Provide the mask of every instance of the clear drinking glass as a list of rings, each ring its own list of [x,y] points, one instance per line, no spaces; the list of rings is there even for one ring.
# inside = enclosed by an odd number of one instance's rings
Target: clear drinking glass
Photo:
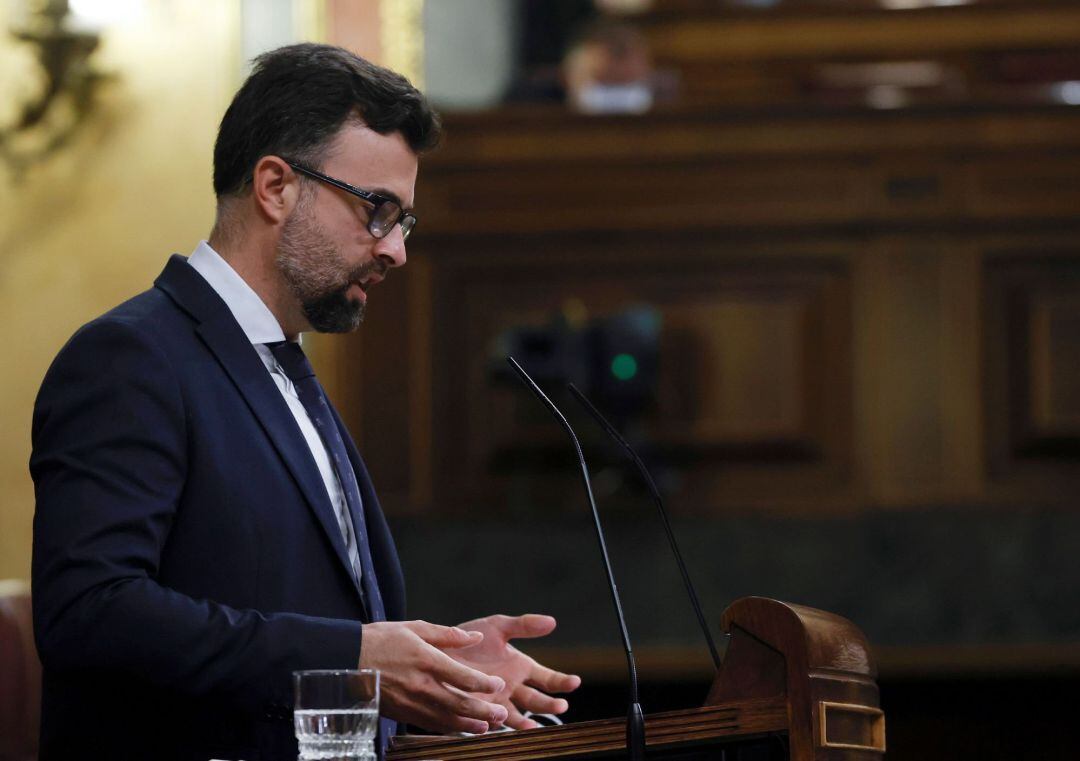
[[[377,670],[359,670],[323,670],[294,672],[294,725],[300,753],[299,758],[303,760],[376,761],[374,743],[378,726],[379,674]]]

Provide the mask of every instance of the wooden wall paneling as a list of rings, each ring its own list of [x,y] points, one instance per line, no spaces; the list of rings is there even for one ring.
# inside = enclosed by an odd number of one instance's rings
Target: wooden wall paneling
[[[360,386],[360,370],[361,366],[359,354],[361,343],[352,336],[345,337],[309,332],[303,336],[303,348],[314,368],[326,393],[353,434],[359,433],[361,426],[363,392]]]
[[[895,156],[887,155],[868,162],[865,173],[871,205],[870,214],[875,220],[907,223],[933,221],[947,221],[957,216],[964,207],[962,174],[956,161],[949,157],[926,152],[916,151],[903,155]]]
[[[718,260],[714,280],[704,289],[685,288],[683,293],[672,292],[663,300],[666,340],[673,359],[661,368],[660,415],[670,429],[665,435],[668,439],[763,446],[771,443],[806,458],[835,456],[836,448],[826,442],[830,431],[844,428],[844,417],[825,400],[832,391],[825,386],[843,381],[830,373],[849,358],[843,354],[849,316],[834,319],[846,304],[845,262],[823,260],[808,272],[790,262],[762,259],[745,266],[748,271],[740,273],[736,262]],[[828,353],[834,346],[841,354]]]
[[[807,336],[812,358],[819,362],[823,373],[807,373],[807,381],[821,386],[807,389],[807,399],[821,399],[823,404],[810,407],[810,420],[816,420],[815,430],[821,431],[821,439],[825,447],[828,479],[824,480],[821,498],[827,509],[850,509],[861,496],[856,483],[854,448],[855,349],[854,345],[853,264],[861,247],[858,239],[845,238],[841,244],[833,244],[836,257],[834,273],[823,284],[821,295],[822,308],[818,314],[819,319],[810,322]],[[827,239],[815,241],[815,245],[830,245]]]
[[[409,422],[416,413],[410,403],[410,390],[413,382],[409,348],[410,332],[416,322],[416,311],[410,300],[408,281],[414,275],[409,267],[401,271],[394,271],[370,293],[362,327],[353,335],[336,337],[341,345],[337,357],[350,368],[355,387],[347,390],[358,397],[356,402],[342,410],[343,417],[352,432],[379,491],[381,501],[391,506],[394,511],[406,511],[410,508],[409,492],[413,474],[409,457],[411,432]]]
[[[1063,154],[1080,152],[1076,110],[1061,107],[882,110],[848,109],[778,109],[730,110],[715,106],[663,109],[645,116],[589,117],[567,113],[563,108],[520,108],[485,114],[455,114],[445,146],[425,159],[418,185],[425,209],[425,234],[430,229],[428,205],[439,206],[448,194],[441,187],[443,175],[468,172],[476,184],[520,169],[591,166],[595,170],[610,163],[625,165],[733,160],[848,161],[857,156],[872,158],[898,154],[918,158],[948,150],[962,157],[1022,157],[1030,151],[1048,154],[1051,162]]]
[[[993,249],[987,253],[985,268],[986,329],[984,337],[987,371],[987,449],[993,486],[1006,496],[1022,495],[1055,501],[1072,499],[1080,482],[1080,434],[1075,397],[1077,370],[1080,365],[1080,341],[1076,339],[1080,316],[1080,251],[1074,244],[1040,247],[1035,240],[1023,248]]]
[[[1011,432],[1013,427],[1010,417],[1011,388],[1023,381],[1022,377],[1013,381],[1009,375],[1016,366],[1010,359],[1011,347],[1017,341],[1009,334],[1014,328],[1018,312],[1013,305],[1014,298],[1008,283],[1008,272],[1011,268],[1008,256],[1003,254],[995,257],[987,250],[983,263],[984,332],[982,336],[985,373],[985,418],[988,478],[1000,491],[1007,482],[1012,462]]]
[[[856,488],[872,500],[883,500],[883,488],[890,467],[888,458],[886,373],[883,358],[886,342],[886,331],[890,315],[888,305],[878,295],[888,287],[887,257],[884,252],[864,243],[863,250],[852,260],[853,300],[852,311],[854,352],[853,367],[854,374],[853,395],[854,416],[853,447],[855,459],[854,477]]]
[[[801,61],[784,63],[747,61],[669,61],[660,63],[677,72],[677,90],[673,98],[681,105],[717,106],[759,105],[764,102],[773,103],[786,103],[797,102],[806,97],[805,81],[812,71]]]
[[[432,448],[433,384],[431,330],[436,318],[433,312],[431,265],[421,257],[413,257],[411,249],[407,267],[393,271],[369,295],[364,322],[357,332],[344,336],[305,335],[305,348],[310,341],[318,351],[320,377],[328,376],[327,391],[357,443],[379,491],[381,501],[395,514],[404,515],[428,510],[433,502]]]
[[[866,446],[868,485],[874,497],[886,503],[926,500],[940,491],[943,484],[942,355],[941,305],[942,301],[941,269],[942,247],[938,241],[883,237],[869,245],[861,275],[859,312],[855,320],[861,324],[856,387],[861,391],[858,413]]]
[[[1031,310],[1029,329],[1029,369],[1031,397],[1029,411],[1033,433],[1044,440],[1080,440],[1080,283],[1059,284],[1052,290],[1034,295]]]
[[[986,459],[985,455],[983,365],[982,342],[975,338],[983,334],[982,310],[983,272],[981,251],[975,242],[956,237],[949,239],[941,260],[941,385],[943,498],[949,502],[970,503],[985,496]]]
[[[772,223],[789,225],[843,220],[866,214],[859,162],[845,159],[822,161],[718,161],[700,160],[656,162],[636,160],[632,161],[513,165],[496,172],[478,172],[468,169],[440,171],[438,198],[425,198],[425,223],[449,231],[472,211],[483,208],[485,232],[547,232],[606,229],[659,230]]]
[[[855,414],[859,483],[870,500],[886,504],[921,504],[927,501],[968,502],[984,495],[984,469],[981,343],[973,338],[981,334],[981,253],[976,246],[955,235],[894,235],[872,237],[855,265]]]
[[[867,13],[823,12],[800,15],[747,15],[727,14],[720,8],[690,17],[679,15],[642,18],[657,60],[669,65],[685,61],[857,58],[883,59],[956,52],[1067,47],[1080,41],[1080,10],[1072,4],[1002,7],[973,5],[960,8],[925,9],[918,12],[898,13],[882,8]]]
[[[1041,218],[1074,215],[1080,207],[1080,150],[1068,150],[1029,152],[1025,155],[983,158],[968,164],[969,191],[967,195],[970,213],[978,217],[993,219],[1012,218]]]
[[[690,330],[699,335],[699,345],[708,346],[721,370],[716,381],[720,389],[701,389],[699,396],[715,396],[721,402],[701,410],[703,417],[685,431],[701,446],[714,441],[712,456],[699,457],[683,470],[682,500],[700,511],[762,509],[798,512],[845,509],[852,504],[851,465],[851,285],[846,258],[822,259],[813,274],[798,271],[791,263],[764,258],[755,263],[758,293],[723,275],[720,290],[705,297],[705,313],[721,318],[693,321]],[[675,314],[684,309],[685,299],[670,307]]]
[[[694,441],[774,441],[800,447],[811,446],[805,387],[808,361],[805,333],[811,307],[809,293],[785,293],[779,288],[756,293],[749,289],[740,292],[694,295],[664,305],[665,339],[673,334],[682,338],[678,345],[666,340],[667,352],[677,358],[661,366],[671,377],[666,381],[679,392],[660,395],[661,415],[672,436],[683,438],[687,445]]]
[[[440,502],[439,509],[459,512],[493,503],[516,505],[530,499],[533,485],[517,464],[521,458],[521,437],[539,447],[525,453],[529,463],[548,473],[552,456],[560,467],[568,451],[564,435],[523,386],[516,382],[493,384],[490,375],[494,365],[502,369],[501,358],[493,358],[492,343],[502,330],[521,324],[544,325],[574,292],[557,288],[558,271],[576,272],[581,266],[563,250],[537,254],[544,259],[520,262],[519,238],[442,238],[431,243],[437,252],[435,310],[439,317],[432,336],[435,362],[434,405],[439,414],[433,424],[433,447],[440,454],[434,468],[439,493],[451,497]],[[568,488],[551,490],[550,500],[557,504],[569,496]],[[518,497],[513,492],[515,485],[524,490]]]
[[[434,407],[446,422],[435,435],[435,451],[445,452],[435,478],[466,503],[534,498],[535,485],[522,486],[513,464],[523,460],[563,476],[561,485],[544,481],[554,494],[576,495],[577,486],[564,436],[525,390],[490,382],[493,339],[511,326],[542,325],[564,304],[574,301],[587,305],[593,316],[608,314],[634,304],[653,304],[664,316],[657,409],[644,422],[654,446],[684,469],[697,472],[687,480],[709,490],[709,503],[720,504],[765,497],[798,504],[806,499],[806,483],[842,490],[850,455],[850,292],[845,259],[834,254],[755,256],[696,237],[661,241],[673,251],[668,255],[648,238],[606,237],[584,241],[562,235],[513,244],[444,239],[439,242],[437,312],[446,310],[433,335],[437,376]]]
[[[409,443],[409,505],[412,510],[421,510],[432,504],[435,492],[434,475],[434,452],[432,439],[433,419],[435,412],[433,404],[433,331],[439,316],[433,312],[433,294],[435,282],[431,261],[423,258],[414,258],[407,278],[409,312],[411,316],[408,334],[408,364],[409,404],[407,412]]]
[[[1025,484],[1047,474],[1059,484],[1040,493],[1063,500],[1071,460],[1017,454],[1017,430],[1032,430],[1058,447],[1071,439],[1072,294],[1054,295],[1071,281],[1065,264],[1028,273],[1033,261],[1075,259],[1080,155],[1076,109],[974,109],[876,114],[857,112],[778,114],[659,113],[638,119],[580,119],[558,114],[453,115],[446,148],[426,159],[419,186],[425,229],[410,245],[410,266],[374,291],[367,323],[341,357],[353,379],[337,386],[355,397],[342,405],[362,440],[379,441],[379,450],[365,453],[384,497],[415,510],[475,510],[490,499],[530,504],[538,484],[507,465],[524,452],[556,475],[543,487],[579,498],[573,478],[559,480],[566,449],[561,433],[517,388],[490,386],[488,365],[491,339],[507,326],[542,322],[573,298],[600,315],[636,302],[656,303],[666,318],[664,343],[679,361],[662,367],[658,407],[670,421],[666,429],[648,419],[656,443],[680,458],[678,484],[702,509],[836,510],[864,503],[895,505],[1026,498]],[[1025,410],[1018,424],[1009,411]]]
[[[678,102],[703,104],[872,103],[875,82],[905,81],[880,71],[871,76],[865,65],[925,63],[931,66],[922,82],[899,92],[902,102],[949,103],[1049,98],[1047,91],[1022,77],[1068,80],[1075,69],[1074,52],[1080,39],[1080,17],[1073,2],[1006,2],[950,3],[948,7],[888,8],[878,1],[789,2],[760,7],[719,2],[653,4],[653,10],[634,19],[643,27],[662,70],[678,72]],[[1039,58],[1057,60],[1059,73],[1038,64]],[[838,66],[863,73],[854,77],[835,76]],[[1031,65],[1014,65],[1026,59]]]

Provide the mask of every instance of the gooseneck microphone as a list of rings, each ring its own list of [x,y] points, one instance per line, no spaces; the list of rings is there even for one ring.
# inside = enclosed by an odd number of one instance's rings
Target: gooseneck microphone
[[[607,550],[604,536],[590,481],[587,465],[579,442],[567,419],[518,363],[509,355],[506,360],[523,381],[558,420],[572,441],[581,470],[584,486],[594,521],[595,528],[626,655],[630,681],[630,703],[627,719],[627,748],[631,761],[645,761],[645,737],[644,716],[639,702],[637,670],[618,592]]]
[[[683,579],[686,590],[706,641],[715,666],[718,671],[721,666],[721,660],[705,619],[693,585],[683,560],[662,499],[651,475],[640,458],[627,441],[574,384],[570,383],[568,388],[575,398],[592,416],[612,439],[623,448],[637,468],[653,498],[666,532],[670,545]]]

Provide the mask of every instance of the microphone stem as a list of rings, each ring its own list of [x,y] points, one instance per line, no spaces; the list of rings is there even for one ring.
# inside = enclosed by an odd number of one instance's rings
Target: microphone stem
[[[630,690],[631,696],[626,725],[626,747],[630,761],[645,761],[646,747],[645,722],[638,695],[638,682],[637,671],[618,591],[607,550],[603,532],[591,485],[587,465],[579,441],[566,418],[512,357],[507,357],[507,361],[526,384],[557,419],[572,441],[580,466],[585,489],[590,506],[596,532],[625,651],[630,679]]]
[[[650,473],[638,455],[626,440],[572,382],[567,387],[575,397],[614,440],[623,448],[637,468],[652,496],[658,511],[699,624],[707,643],[715,667],[718,671],[722,664],[717,648],[704,617],[700,603],[684,562],[659,491]]]
[[[638,679],[636,666],[617,588],[608,553],[598,512],[592,490],[588,470],[580,444],[576,436],[565,417],[521,367],[511,356],[507,360],[523,381],[555,416],[572,441],[581,470],[582,478],[589,503],[604,565],[626,655],[630,682],[631,704],[639,704]]]
[[[598,513],[591,487],[590,479],[579,442],[573,432],[569,431],[581,465],[582,476],[588,496],[596,533],[608,580],[624,646],[630,678],[631,702],[635,704],[639,703],[637,670],[623,613]]]

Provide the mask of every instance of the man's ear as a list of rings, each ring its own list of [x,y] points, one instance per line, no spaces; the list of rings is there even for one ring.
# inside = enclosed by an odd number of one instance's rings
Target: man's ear
[[[269,223],[280,224],[286,220],[298,201],[300,188],[297,176],[285,161],[278,156],[268,155],[259,159],[254,168],[252,182],[253,199],[258,210]]]

